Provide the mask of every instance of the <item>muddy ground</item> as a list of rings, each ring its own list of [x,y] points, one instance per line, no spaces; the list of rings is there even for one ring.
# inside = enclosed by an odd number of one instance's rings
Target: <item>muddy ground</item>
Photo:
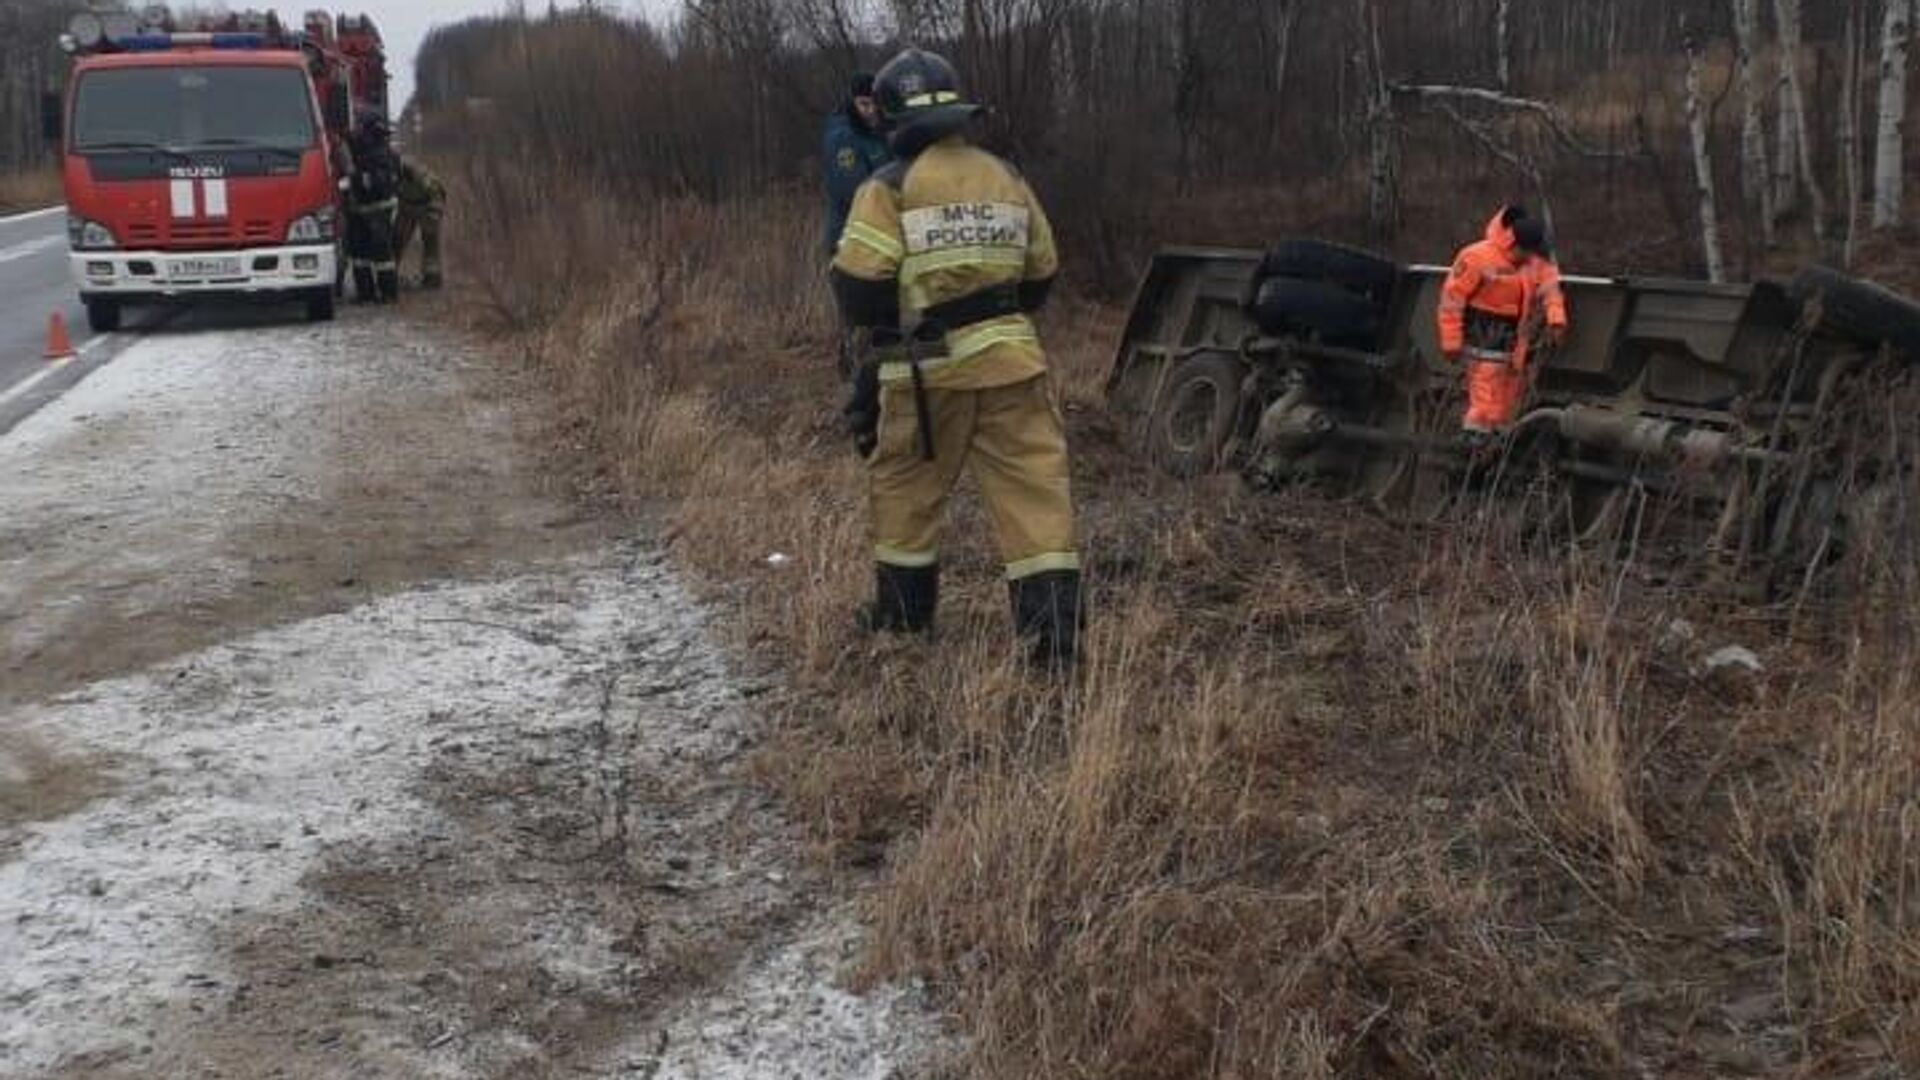
[[[0,441],[0,955],[0,1074],[7,1077],[228,1076],[781,1076],[885,1078],[933,1069],[937,1028],[910,987],[851,993],[841,984],[858,932],[794,855],[795,835],[740,770],[761,732],[756,702],[777,689],[715,647],[704,612],[638,527],[577,497],[532,384],[501,360],[403,317],[354,311],[335,326],[309,327],[236,312],[195,316],[141,342]]]

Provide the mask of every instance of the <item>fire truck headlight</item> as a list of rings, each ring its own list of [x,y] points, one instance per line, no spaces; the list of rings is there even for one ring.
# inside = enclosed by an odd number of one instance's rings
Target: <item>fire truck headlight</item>
[[[68,231],[70,246],[73,250],[85,251],[90,250],[111,250],[118,246],[111,231],[101,224],[70,215],[68,219]]]
[[[298,218],[291,223],[288,230],[287,243],[318,243],[331,241],[335,233],[335,217],[333,209],[329,207]]]

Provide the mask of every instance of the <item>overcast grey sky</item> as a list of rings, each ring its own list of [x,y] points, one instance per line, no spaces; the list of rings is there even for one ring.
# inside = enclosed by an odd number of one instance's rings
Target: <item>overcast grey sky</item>
[[[300,11],[323,6],[329,10],[370,15],[381,29],[387,45],[393,77],[392,96],[396,112],[413,93],[413,60],[422,41],[432,27],[456,22],[469,16],[498,13],[506,8],[505,0],[333,0],[327,3],[294,3],[290,0],[272,0],[268,2],[229,0],[228,8],[277,6],[289,18],[297,18]],[[624,0],[603,6],[660,17],[677,9],[679,0]],[[543,11],[547,0],[527,0],[529,10]],[[562,7],[576,6],[577,0],[559,0]]]

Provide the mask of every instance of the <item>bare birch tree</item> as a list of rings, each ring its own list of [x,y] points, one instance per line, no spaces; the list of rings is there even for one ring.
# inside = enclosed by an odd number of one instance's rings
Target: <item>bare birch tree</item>
[[[1863,10],[1867,0],[1849,0],[1843,45],[1844,55],[1838,147],[1842,168],[1843,195],[1845,208],[1841,246],[1841,265],[1851,267],[1859,231],[1860,210],[1863,196],[1862,187],[1861,121],[1864,56]]]
[[[1742,105],[1741,158],[1741,182],[1747,220],[1758,224],[1764,247],[1770,249],[1776,245],[1773,190],[1764,119],[1766,92],[1759,75],[1756,57],[1759,39],[1759,0],[1733,0],[1736,56],[1736,73]]]
[[[1378,8],[1372,0],[1356,0],[1363,55],[1361,66],[1367,94],[1366,120],[1369,151],[1369,223],[1377,236],[1386,237],[1392,234],[1398,218],[1397,163],[1395,159],[1395,116],[1393,96],[1385,66],[1386,62],[1381,40]]]
[[[1725,281],[1725,267],[1720,235],[1707,110],[1703,86],[1704,46],[1697,32],[1690,27],[1685,42],[1687,58],[1685,85],[1686,93],[1686,117],[1690,135],[1703,252],[1709,279],[1714,282]]]
[[[1496,66],[1496,83],[1501,92],[1510,92],[1512,88],[1512,37],[1511,0],[1497,0],[1495,32]]]
[[[1304,7],[1304,0],[1262,0],[1259,11],[1260,16],[1261,48],[1270,60],[1268,67],[1268,152],[1277,152],[1282,146],[1284,121],[1288,114],[1286,95],[1295,31]]]
[[[1800,176],[1801,147],[1804,131],[1798,95],[1797,69],[1798,59],[1798,0],[1772,0],[1776,21],[1775,92],[1777,100],[1777,144],[1773,162],[1773,204],[1776,223],[1799,206],[1801,193]]]
[[[1802,41],[1801,0],[1774,0],[1781,64],[1783,72],[1782,128],[1792,127],[1798,187],[1808,195],[1813,234],[1822,243],[1827,239],[1827,203],[1813,163],[1813,148],[1807,129],[1807,108],[1799,62]]]
[[[1876,230],[1897,226],[1901,222],[1905,158],[1904,127],[1907,105],[1907,74],[1913,0],[1886,0],[1882,31],[1879,64],[1872,225]]]

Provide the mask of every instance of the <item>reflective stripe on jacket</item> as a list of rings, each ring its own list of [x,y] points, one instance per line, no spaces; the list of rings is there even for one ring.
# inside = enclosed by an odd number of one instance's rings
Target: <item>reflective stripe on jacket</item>
[[[928,148],[910,162],[894,184],[883,175],[864,183],[856,197],[835,258],[834,268],[853,279],[896,283],[903,325],[913,326],[927,310],[1000,288],[1051,280],[1058,271],[1058,257],[1050,224],[1032,189],[1011,165],[955,136]],[[1035,327],[1028,314],[1012,313],[949,329],[943,338],[947,356],[923,362],[921,369],[928,385],[956,389],[983,389],[1015,383],[1042,373],[1047,365]]]
[[[1552,260],[1516,251],[1512,229],[1502,221],[1502,214],[1497,212],[1488,225],[1484,239],[1459,251],[1441,293],[1438,314],[1438,329],[1442,351],[1451,355],[1466,348],[1466,318],[1469,308],[1497,319],[1509,321],[1522,329],[1514,348],[1513,361],[1523,364],[1529,337],[1526,331],[1538,305],[1544,308],[1544,320],[1548,326],[1566,327],[1568,316],[1559,272]]]

